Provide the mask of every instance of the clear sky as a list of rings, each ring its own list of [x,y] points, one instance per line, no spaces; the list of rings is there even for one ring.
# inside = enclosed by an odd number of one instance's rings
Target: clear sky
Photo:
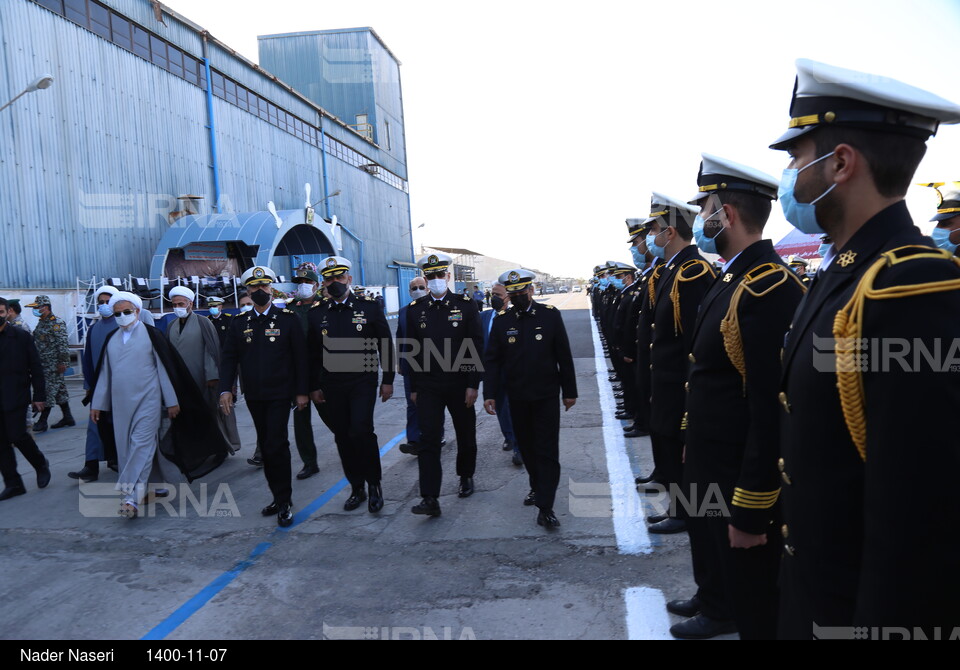
[[[249,58],[258,62],[256,35],[371,25],[401,61],[412,218],[415,244],[464,247],[564,276],[586,276],[595,264],[608,259],[629,261],[624,219],[647,215],[651,190],[687,200],[694,193],[701,151],[749,164],[779,178],[788,158],[766,148],[786,127],[798,56],[896,78],[960,103],[960,0],[806,0],[799,2],[733,0],[702,2],[488,0],[482,3],[380,0],[310,3],[299,0],[166,0],[166,4]],[[944,126],[931,142],[915,181],[960,180],[960,126]],[[937,200],[931,189],[912,187],[906,200],[916,221],[926,233]],[[777,241],[791,229],[776,205],[765,235]]]

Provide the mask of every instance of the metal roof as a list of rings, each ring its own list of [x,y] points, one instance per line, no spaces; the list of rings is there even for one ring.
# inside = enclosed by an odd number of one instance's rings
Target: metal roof
[[[157,247],[151,263],[150,278],[155,280],[163,276],[168,250],[182,248],[194,242],[224,242],[239,241],[258,248],[254,261],[256,265],[269,266],[275,255],[332,254],[337,247],[329,225],[321,219],[316,219],[313,225],[304,223],[305,213],[303,209],[277,211],[282,223],[281,227],[270,212],[251,212],[235,214],[215,214],[184,217],[168,230]]]

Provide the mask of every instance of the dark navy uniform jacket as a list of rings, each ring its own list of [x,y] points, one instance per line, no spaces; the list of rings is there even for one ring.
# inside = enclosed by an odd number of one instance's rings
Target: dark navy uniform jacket
[[[809,639],[815,626],[853,626],[944,627],[960,625],[960,495],[955,484],[960,467],[960,439],[955,428],[960,396],[960,268],[952,257],[935,249],[913,224],[905,204],[901,201],[876,214],[860,228],[811,287],[796,312],[783,355],[781,418],[783,537],[781,635]],[[865,343],[864,359],[857,361],[841,355],[854,339]],[[839,333],[854,336],[834,345],[835,326]]]
[[[800,280],[782,262],[770,240],[761,240],[744,249],[714,282],[701,303],[695,328],[687,386],[687,408],[685,480],[697,484],[702,493],[711,482],[719,485],[731,514],[730,523],[744,532],[759,534],[767,532],[775,516],[781,481],[777,468],[779,453],[779,405],[780,357],[784,336],[804,292]]]
[[[530,309],[522,311],[516,308],[501,311],[493,322],[486,353],[486,369],[484,377],[484,400],[496,399],[501,385],[505,385],[509,399],[516,401],[534,401],[552,397],[577,398],[576,375],[569,342],[560,311],[552,306],[532,301]]]
[[[255,309],[234,318],[221,356],[220,375],[220,393],[230,392],[239,368],[244,397],[254,401],[292,400],[298,395],[308,395],[308,360],[304,333],[299,317],[291,311],[271,305],[262,317]]]
[[[411,373],[405,378],[411,383],[410,392],[416,392],[420,387],[438,391],[472,388],[479,389],[482,373],[483,338],[478,307],[472,298],[448,292],[440,299],[436,301],[431,293],[418,299],[408,305],[406,330],[407,336],[416,341],[416,352],[411,358]]]

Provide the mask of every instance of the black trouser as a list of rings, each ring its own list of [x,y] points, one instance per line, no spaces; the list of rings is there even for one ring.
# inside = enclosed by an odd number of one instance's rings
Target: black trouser
[[[694,575],[698,588],[697,592],[703,614],[713,619],[735,620],[741,639],[776,639],[779,593],[777,584],[782,540],[775,531],[779,526],[772,524],[767,534],[767,544],[745,549],[730,548],[728,533],[728,516],[687,518],[687,528],[689,533]]]
[[[618,376],[623,396],[624,411],[635,416],[637,411],[638,400],[637,393],[636,376],[632,365],[623,360],[622,352],[618,351],[611,354],[611,359]]]
[[[247,406],[253,420],[263,461],[263,470],[274,499],[278,504],[291,503],[292,488],[291,477],[291,458],[288,437],[288,424],[291,404],[289,399],[279,400],[252,401],[248,399]],[[301,411],[309,412],[309,407]]]
[[[418,389],[417,398],[417,409],[421,432],[420,449],[418,460],[421,496],[439,498],[442,481],[442,469],[440,455],[440,445],[444,420],[444,408],[449,411],[453,422],[457,441],[457,475],[461,477],[472,477],[475,473],[477,453],[475,407],[465,407],[465,387],[456,386],[448,389]]]
[[[309,405],[304,411],[294,411],[294,430],[296,447],[304,466],[317,466],[317,452],[312,425],[312,411]],[[316,410],[320,411],[319,405]]]
[[[323,387],[325,402],[318,406],[320,417],[333,434],[345,476],[354,489],[362,488],[364,483],[375,485],[380,483],[381,473],[378,439],[374,431],[374,412],[377,396],[377,379],[375,375],[372,380],[362,380],[350,383]]]
[[[515,400],[511,395],[509,408],[516,438],[529,478],[531,490],[535,491],[537,507],[545,511],[552,511],[560,478],[559,445],[560,407],[558,398],[554,397],[532,401]]]
[[[33,439],[27,431],[24,407],[11,411],[0,412],[0,469],[5,487],[14,487],[23,486],[23,482],[17,470],[16,456],[13,447],[16,447],[33,467],[38,470],[46,466],[46,460]]]
[[[634,425],[649,433],[651,406],[650,398],[651,394],[650,381],[649,358],[642,359],[638,358],[632,366],[629,375],[634,379],[636,397]]]
[[[671,485],[678,485],[682,482],[683,466],[682,462],[683,442],[679,438],[652,432],[650,436],[653,454],[655,471],[659,474],[657,480],[669,489]]]

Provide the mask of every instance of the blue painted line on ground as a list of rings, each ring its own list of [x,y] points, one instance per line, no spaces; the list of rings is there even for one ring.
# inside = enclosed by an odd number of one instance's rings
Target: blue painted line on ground
[[[232,569],[221,574],[140,639],[144,640],[162,640],[203,607],[241,574],[256,563],[259,558],[273,546],[273,542],[264,542],[257,545],[244,560],[239,561]],[[347,486],[347,480],[343,478],[295,515],[293,525],[287,528],[277,528],[271,535],[287,532],[306,520]],[[407,435],[402,431],[379,449],[381,457],[387,453]]]

